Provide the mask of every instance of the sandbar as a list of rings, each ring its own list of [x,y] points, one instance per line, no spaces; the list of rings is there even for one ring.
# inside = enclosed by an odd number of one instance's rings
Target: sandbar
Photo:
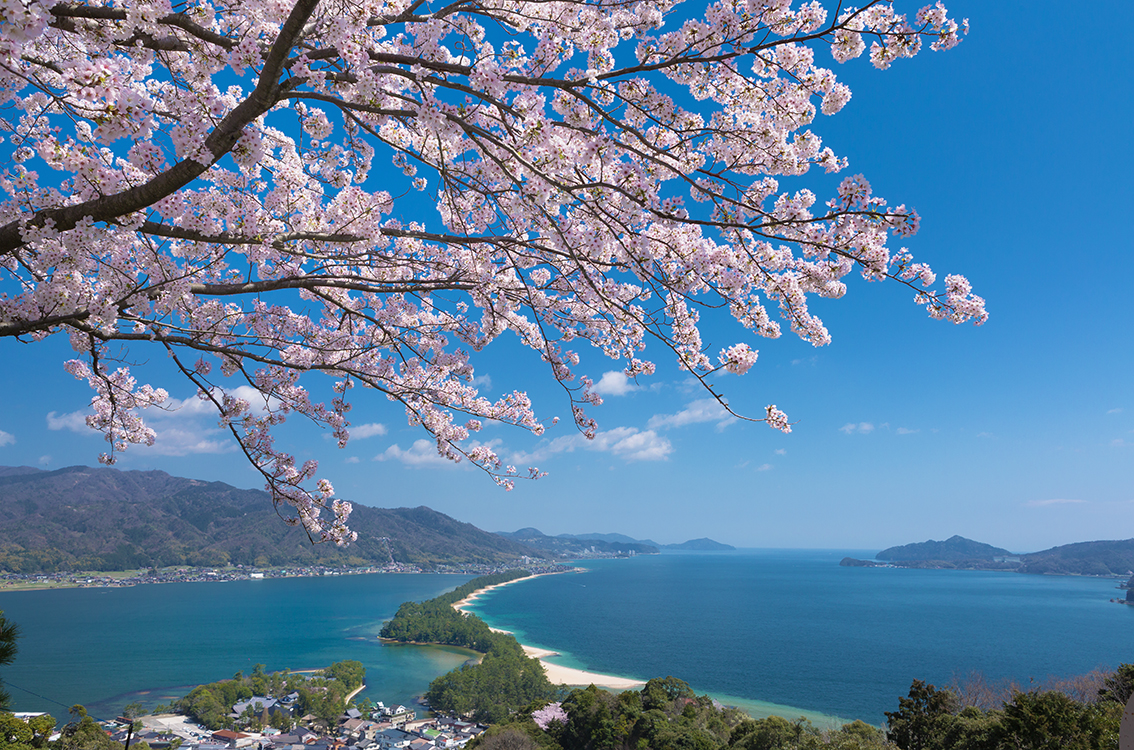
[[[558,652],[538,648],[520,643],[525,654],[540,661],[544,668],[550,683],[561,684],[573,687],[585,687],[593,684],[598,687],[620,690],[636,689],[644,686],[645,682],[617,676],[597,673],[556,664],[548,660],[552,656],[559,656]],[[543,575],[552,575],[545,573],[517,579],[479,589],[451,606],[464,613],[470,613],[467,608],[470,603],[492,589],[531,579]],[[512,634],[508,631],[497,628],[491,628],[497,632]]]

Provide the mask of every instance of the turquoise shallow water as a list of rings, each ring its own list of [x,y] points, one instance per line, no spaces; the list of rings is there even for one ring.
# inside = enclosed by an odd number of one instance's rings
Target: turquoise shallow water
[[[473,606],[490,624],[513,631],[526,644],[560,650],[565,665],[640,679],[671,674],[686,680],[697,690],[761,711],[763,702],[879,724],[917,677],[942,686],[977,669],[993,680],[1009,678],[1022,682],[1083,673],[1096,667],[1134,661],[1134,608],[1109,603],[1109,598],[1121,595],[1114,580],[960,571],[842,568],[837,563],[844,555],[873,556],[863,551],[744,550],[727,553],[669,553],[626,560],[586,562],[587,573],[543,577],[490,591]]]
[[[1134,660],[1134,608],[1109,603],[1118,581],[976,572],[839,568],[844,551],[741,551],[730,553],[679,553],[583,563],[588,572],[540,577],[495,589],[473,605],[490,624],[514,631],[524,643],[562,651],[565,665],[640,679],[671,675],[687,680],[694,688],[761,715],[859,718],[879,724],[916,677],[941,685],[974,669],[993,679],[1041,680],[1050,675],[1066,676]],[[457,649],[380,644],[375,634],[403,601],[429,599],[470,579],[465,576],[373,575],[215,583],[153,585],[122,589],[80,589],[0,593],[0,608],[24,629],[17,661],[1,670],[18,710],[47,710],[59,715],[73,703],[85,703],[96,716],[109,716],[138,696],[150,705],[184,693],[188,686],[227,677],[263,662],[269,670],[319,668],[339,659],[358,659],[367,666],[368,697],[405,703],[422,692],[433,678],[463,663],[471,654]]]
[[[367,667],[367,694],[373,699],[405,703],[424,691],[432,679],[464,663],[473,653],[461,649],[380,644],[376,634],[403,601],[429,599],[468,581],[471,575],[371,575],[152,585],[115,589],[68,589],[0,593],[0,609],[23,630],[15,663],[0,670],[17,710],[48,711],[58,716],[74,703],[84,703],[96,717],[112,716],[134,698],[152,705],[186,693],[189,686],[225,678],[263,662],[268,671],[322,668],[337,660],[358,659]]]

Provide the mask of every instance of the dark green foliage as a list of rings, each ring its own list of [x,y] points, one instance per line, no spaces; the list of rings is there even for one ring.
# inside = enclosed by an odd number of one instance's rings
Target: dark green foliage
[[[1120,705],[1125,706],[1134,692],[1134,664],[1121,664],[1114,673],[1105,678],[1103,688],[1099,690],[1099,699],[1118,703]]]
[[[84,707],[80,705],[76,705],[71,708],[71,721],[61,729],[61,738],[52,746],[58,750],[122,750],[123,745],[110,739],[105,730],[88,715]]]
[[[950,691],[936,689],[933,685],[914,679],[907,698],[899,699],[899,711],[886,713],[889,739],[903,750],[925,750],[938,747],[938,741],[946,734],[946,728],[958,706],[956,698]]]
[[[434,680],[425,696],[430,706],[437,710],[448,711],[467,716],[484,723],[497,723],[507,719],[510,715],[535,701],[547,701],[555,695],[556,689],[548,680],[540,662],[520,654],[491,652],[476,664],[467,664]]]
[[[33,750],[46,747],[56,722],[54,718],[48,715],[43,715],[32,717],[25,721],[9,713],[0,713],[0,747],[4,750]]]
[[[0,476],[0,570],[27,574],[79,570],[117,570],[178,565],[217,567],[233,564],[265,566],[304,565],[358,566],[396,561],[429,567],[440,564],[497,564],[541,553],[426,508],[385,509],[356,505],[350,525],[360,536],[351,546],[312,545],[302,529],[281,524],[269,494],[256,490],[241,490],[220,482],[209,483],[171,476],[160,471],[126,472],[108,468],[70,467],[65,469]]]
[[[1001,747],[1017,750],[1095,750],[1106,747],[1117,747],[1118,729],[1122,709],[1110,701],[1093,705],[1080,703],[1057,691],[1017,693],[1013,700],[1005,706],[999,734]]]
[[[518,579],[530,575],[527,571],[515,570],[479,577],[450,592],[425,602],[405,602],[393,619],[384,625],[380,636],[405,642],[434,643],[468,648],[486,654],[479,663],[466,665],[434,680],[425,697],[435,709],[466,715],[482,722],[498,723],[534,701],[546,701],[557,692],[548,680],[541,664],[525,655],[518,641],[512,635],[494,632],[479,618],[459,612],[452,605],[481,588]]]
[[[479,618],[456,611],[452,605],[479,589],[529,576],[529,571],[513,570],[502,573],[478,577],[452,591],[425,602],[406,602],[401,605],[394,618],[385,624],[380,633],[381,637],[403,642],[432,643],[462,647],[485,653],[522,655],[522,649],[513,636],[494,632]]]
[[[280,712],[271,713],[266,720],[262,715],[251,712],[235,721],[229,716],[235,703],[258,696],[278,698],[297,690],[300,695],[300,708],[305,713],[311,713],[321,718],[328,713],[332,722],[345,708],[345,695],[353,690],[337,679],[314,678],[308,681],[299,675],[283,672],[267,674],[263,671],[263,665],[256,664],[251,675],[246,677],[239,671],[231,679],[198,686],[187,695],[171,704],[170,709],[190,716],[211,731],[226,728],[270,725],[278,727],[281,720],[273,720]],[[360,663],[347,661],[331,665],[327,671],[363,677],[356,672],[363,667]]]
[[[1116,750],[1123,705],[1106,699],[1084,704],[1057,690],[1016,692],[1002,708],[986,711],[970,706],[957,712],[958,702],[952,692],[939,690],[915,679],[908,698],[901,699],[898,712],[887,713],[889,739],[903,750]]]
[[[15,623],[4,617],[3,611],[0,611],[0,665],[10,664],[14,660],[18,650],[17,641],[19,634],[19,628]],[[4,689],[0,687],[0,711],[6,711],[10,705],[10,694]]]
[[[361,662],[353,660],[345,660],[333,664],[325,671],[326,675],[337,680],[345,686],[348,692],[352,691],[362,685],[365,677],[365,668]]]

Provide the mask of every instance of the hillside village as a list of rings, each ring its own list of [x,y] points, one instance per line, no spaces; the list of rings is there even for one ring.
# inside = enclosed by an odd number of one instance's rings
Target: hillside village
[[[152,750],[223,750],[230,748],[250,748],[257,750],[434,750],[464,747],[467,742],[485,731],[485,726],[450,717],[416,718],[416,711],[401,705],[386,705],[380,701],[368,712],[349,707],[339,718],[335,726],[328,728],[306,716],[307,722],[286,731],[268,727],[261,731],[210,730],[180,714],[159,714],[139,718],[141,729],[132,734],[130,743],[146,742]],[[231,717],[236,718],[249,714],[281,713],[288,716],[295,708],[299,693],[292,693],[279,699],[258,696],[233,704]],[[125,744],[130,730],[128,722],[119,722],[111,731],[111,739]]]

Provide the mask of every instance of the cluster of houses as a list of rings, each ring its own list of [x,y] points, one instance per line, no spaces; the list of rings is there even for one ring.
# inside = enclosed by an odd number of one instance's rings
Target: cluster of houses
[[[306,727],[298,727],[287,732],[269,729],[262,732],[244,732],[228,730],[210,731],[190,722],[183,716],[149,716],[141,718],[142,730],[132,733],[131,744],[144,741],[154,750],[225,750],[237,748],[252,750],[449,750],[462,747],[485,730],[485,726],[453,718],[440,717],[417,719],[415,711],[400,705],[386,706],[379,702],[368,716],[353,707],[340,716],[336,728],[322,732]],[[280,699],[256,697],[233,706],[233,716],[241,716],[249,709],[258,714],[264,710],[291,713],[295,703],[292,695]],[[122,727],[111,735],[114,740],[125,743],[128,729]]]

